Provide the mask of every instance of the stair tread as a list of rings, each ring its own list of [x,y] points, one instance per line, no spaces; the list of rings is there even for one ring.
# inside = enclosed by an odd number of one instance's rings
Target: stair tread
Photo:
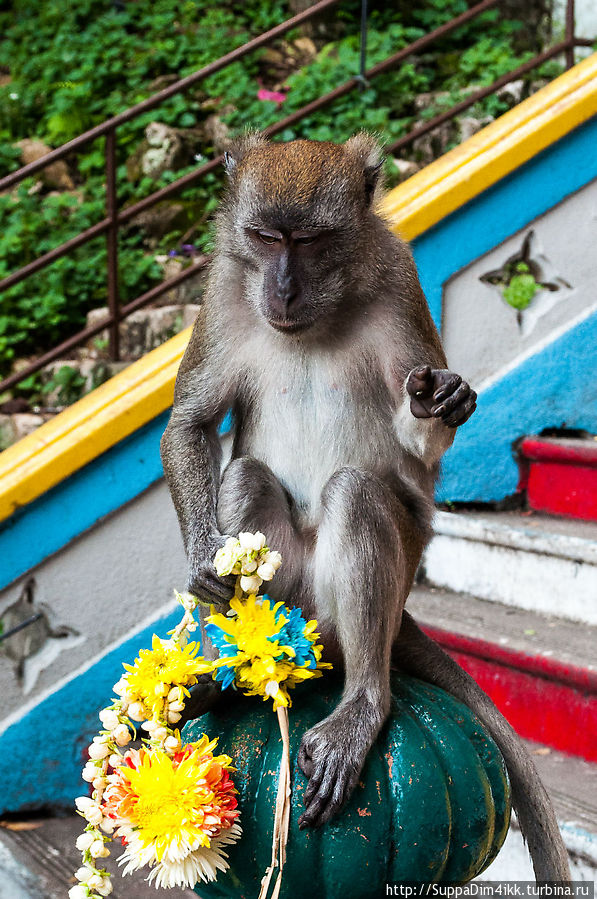
[[[503,648],[540,657],[593,672],[597,672],[597,627],[557,617],[485,600],[439,587],[416,585],[410,595],[408,609],[420,623],[462,635],[469,638],[496,644]]]
[[[489,543],[518,550],[556,556],[597,565],[597,522],[546,515],[534,512],[529,513],[493,511],[460,510],[456,512],[437,511],[434,520],[435,534]]]

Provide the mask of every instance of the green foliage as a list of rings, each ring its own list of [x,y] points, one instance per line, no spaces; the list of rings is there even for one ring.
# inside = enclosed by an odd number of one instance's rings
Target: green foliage
[[[508,284],[503,288],[502,293],[504,300],[515,309],[519,310],[523,310],[527,308],[540,287],[533,276],[530,272],[529,267],[525,262],[519,261],[515,267],[515,274],[513,274]]]
[[[59,406],[65,406],[73,403],[80,399],[85,390],[86,381],[79,371],[71,366],[67,365],[63,365],[58,370],[42,387],[42,394],[56,393],[56,401]]]
[[[111,0],[58,0],[41,4],[15,0],[0,7],[0,71],[10,74],[10,81],[0,87],[0,174],[17,168],[21,157],[15,141],[34,137],[56,147],[281,22],[291,14],[287,0],[221,0],[134,0],[117,5]],[[363,127],[389,143],[409,131],[418,121],[463,98],[469,83],[486,84],[527,58],[514,47],[519,27],[491,10],[374,80],[362,91],[354,90],[281,133],[284,140],[300,137],[341,141]],[[234,133],[268,126],[355,76],[359,66],[359,0],[345,0],[326,20],[331,42],[320,48],[315,61],[286,78],[287,100],[281,105],[257,99],[260,84],[271,85],[263,52],[257,51],[120,128],[117,133],[118,199],[121,209],[197,167],[195,160],[176,172],[165,172],[157,179],[127,180],[126,162],[139,145],[148,122],[157,120],[180,129],[199,128],[215,110]],[[0,377],[7,372],[16,356],[45,350],[82,327],[88,309],[106,304],[106,244],[102,236],[4,293],[0,299]],[[57,193],[30,180],[0,198],[0,278],[105,218],[103,139],[99,139],[68,161],[77,191]],[[425,0],[424,5],[400,2],[371,4],[366,62],[369,68],[467,8],[466,0]],[[177,248],[186,226],[152,241],[133,225],[120,234],[119,286],[122,303],[131,300],[158,282],[162,273],[152,256]],[[202,253],[210,250],[214,239],[210,222],[223,181],[222,173],[213,173],[176,195],[187,215],[193,243]],[[449,94],[420,114],[413,103],[418,94],[443,90]],[[473,111],[479,115],[502,113],[506,104],[489,97]],[[200,155],[206,160],[213,156],[214,148],[204,136]],[[283,39],[289,42],[299,36],[298,30]]]

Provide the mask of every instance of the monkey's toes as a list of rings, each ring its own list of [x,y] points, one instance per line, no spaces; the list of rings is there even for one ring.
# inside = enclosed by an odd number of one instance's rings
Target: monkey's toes
[[[319,745],[313,736],[310,740],[303,739],[299,753],[299,765],[309,780],[303,799],[306,809],[299,819],[299,828],[319,827],[328,821],[341,810],[357,783],[360,766],[354,763],[346,747],[337,746],[332,748],[323,741]]]

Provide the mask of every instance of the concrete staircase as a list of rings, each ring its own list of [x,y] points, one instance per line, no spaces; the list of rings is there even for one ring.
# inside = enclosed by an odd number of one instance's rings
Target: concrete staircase
[[[552,517],[535,513],[467,512],[450,513],[439,511],[435,520],[435,536],[427,549],[423,564],[423,575],[427,583],[507,605],[597,626],[597,522]]]
[[[574,879],[597,882],[597,523],[530,513],[472,512],[437,512],[434,537],[427,550],[419,573],[420,581],[411,594],[408,607],[422,625],[478,681],[522,736],[531,741],[529,747],[552,800],[570,856]],[[533,880],[532,868],[515,821],[502,852],[480,880]]]

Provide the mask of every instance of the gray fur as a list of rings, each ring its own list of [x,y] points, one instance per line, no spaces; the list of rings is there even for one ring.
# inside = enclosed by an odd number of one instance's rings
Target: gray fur
[[[402,647],[401,615],[431,524],[434,485],[440,457],[475,406],[475,392],[446,369],[446,361],[420,287],[410,251],[375,213],[379,150],[367,135],[359,135],[343,147],[302,141],[276,146],[254,137],[233,148],[227,163],[230,187],[218,219],[218,243],[204,303],[178,375],[173,413],[162,443],[165,472],[178,513],[189,560],[189,590],[223,607],[232,594],[231,581],[217,577],[211,559],[227,533],[261,530],[285,560],[268,592],[318,619],[327,657],[345,672],[345,688],[338,708],[303,737],[299,761],[309,779],[300,826],[324,824],[342,805],[354,787],[365,758],[388,712],[392,642]],[[528,812],[524,799],[516,801],[538,871],[567,875],[549,801],[544,795]],[[229,406],[236,417],[232,460],[221,478],[216,428]],[[195,714],[208,707],[219,695],[206,687],[195,700]],[[479,689],[465,691],[472,707],[486,706]],[[510,739],[505,755],[516,769],[518,751]],[[491,709],[492,726],[503,736],[500,714]],[[430,680],[440,669],[432,657]],[[553,847],[545,847],[544,822]],[[206,655],[214,652],[204,634]]]

